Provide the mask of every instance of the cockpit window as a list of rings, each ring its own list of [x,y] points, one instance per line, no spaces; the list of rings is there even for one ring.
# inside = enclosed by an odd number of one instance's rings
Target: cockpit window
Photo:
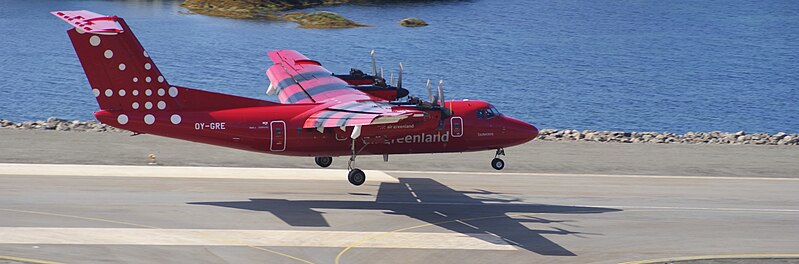
[[[476,113],[478,119],[485,119],[492,118],[496,116],[500,116],[501,114],[494,106],[490,105],[488,106],[490,107],[477,110]]]
[[[501,115],[501,114],[493,105],[489,105],[490,108],[488,109],[486,109],[486,118],[490,118]]]

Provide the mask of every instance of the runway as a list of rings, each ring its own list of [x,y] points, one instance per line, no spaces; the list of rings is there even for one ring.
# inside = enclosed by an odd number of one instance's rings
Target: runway
[[[463,171],[367,171],[369,180],[361,187],[350,186],[341,169],[280,169],[258,168],[29,164],[0,164],[0,263],[6,262],[103,263],[494,263],[615,263],[652,259],[709,255],[782,256],[799,253],[799,181],[794,175],[747,176],[659,175],[612,174]]]

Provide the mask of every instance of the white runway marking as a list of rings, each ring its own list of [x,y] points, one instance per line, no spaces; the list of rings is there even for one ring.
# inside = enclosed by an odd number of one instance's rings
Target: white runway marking
[[[328,180],[345,181],[347,170],[329,169],[302,169],[280,168],[251,168],[229,167],[189,167],[167,166],[128,166],[106,165],[77,165],[55,164],[22,164],[0,163],[0,175],[47,176],[132,177],[192,178],[233,179],[278,180]],[[397,179],[381,171],[365,170],[369,182],[387,182],[398,183]]]
[[[765,181],[799,181],[799,178],[777,177],[740,177],[718,176],[687,176],[665,175],[635,175],[613,174],[570,174],[548,173],[534,173],[512,172],[468,172],[446,171],[398,171],[386,170],[385,173],[416,174],[432,174],[477,175],[508,176],[528,176],[551,177],[572,177],[595,178],[632,178],[655,179],[686,179],[709,180],[742,180]]]
[[[45,244],[78,245],[129,245],[236,246],[270,246],[293,247],[337,247],[342,248],[371,236],[382,235],[380,239],[370,240],[358,245],[358,247],[375,248],[441,249],[506,250],[516,250],[516,248],[507,243],[501,238],[487,234],[433,233],[399,232],[387,234],[383,232],[321,231],[276,230],[229,230],[207,229],[156,229],[134,228],[52,228],[22,227],[0,227],[0,244]]]

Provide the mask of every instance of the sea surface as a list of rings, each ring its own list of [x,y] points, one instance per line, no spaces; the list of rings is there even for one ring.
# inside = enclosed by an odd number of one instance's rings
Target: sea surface
[[[447,99],[479,99],[491,102],[503,113],[533,123],[542,128],[677,132],[698,131],[799,132],[799,4],[795,1],[680,0],[670,1],[587,1],[485,0],[369,5],[346,5],[314,9],[334,11],[372,27],[349,29],[298,29],[294,23],[231,19],[185,14],[178,1],[126,1],[0,0],[0,118],[18,121],[41,119],[54,116],[70,119],[91,119],[98,107],[65,31],[71,28],[48,11],[85,9],[104,14],[124,17],[164,74],[173,84],[251,97],[277,100],[264,94],[269,83],[264,72],[271,64],[265,52],[276,49],[296,49],[336,73],[347,73],[352,66],[370,72],[369,50],[376,49],[378,65],[395,74],[401,61],[405,67],[404,85],[415,95],[426,95],[424,81],[444,79]],[[406,28],[397,24],[404,17],[420,17],[431,24],[426,28]]]

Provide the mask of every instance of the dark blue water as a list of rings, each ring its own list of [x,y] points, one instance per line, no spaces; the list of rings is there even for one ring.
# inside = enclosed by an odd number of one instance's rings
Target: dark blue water
[[[268,82],[263,72],[270,64],[265,51],[276,49],[296,49],[335,72],[347,72],[351,66],[369,70],[369,50],[376,48],[379,65],[395,72],[399,61],[405,65],[405,84],[413,94],[424,95],[425,79],[444,79],[448,98],[487,99],[507,114],[549,128],[688,132],[703,131],[799,132],[799,4],[795,1],[577,1],[484,0],[371,6],[348,5],[323,8],[375,27],[327,30],[297,28],[293,23],[239,20],[180,14],[179,1],[0,1],[0,118],[21,121],[55,116],[77,119],[91,119],[97,105],[65,32],[69,27],[47,11],[84,9],[125,17],[170,82],[179,85],[272,100],[264,95]],[[398,25],[399,18],[420,17],[432,25],[424,28],[405,28]]]

